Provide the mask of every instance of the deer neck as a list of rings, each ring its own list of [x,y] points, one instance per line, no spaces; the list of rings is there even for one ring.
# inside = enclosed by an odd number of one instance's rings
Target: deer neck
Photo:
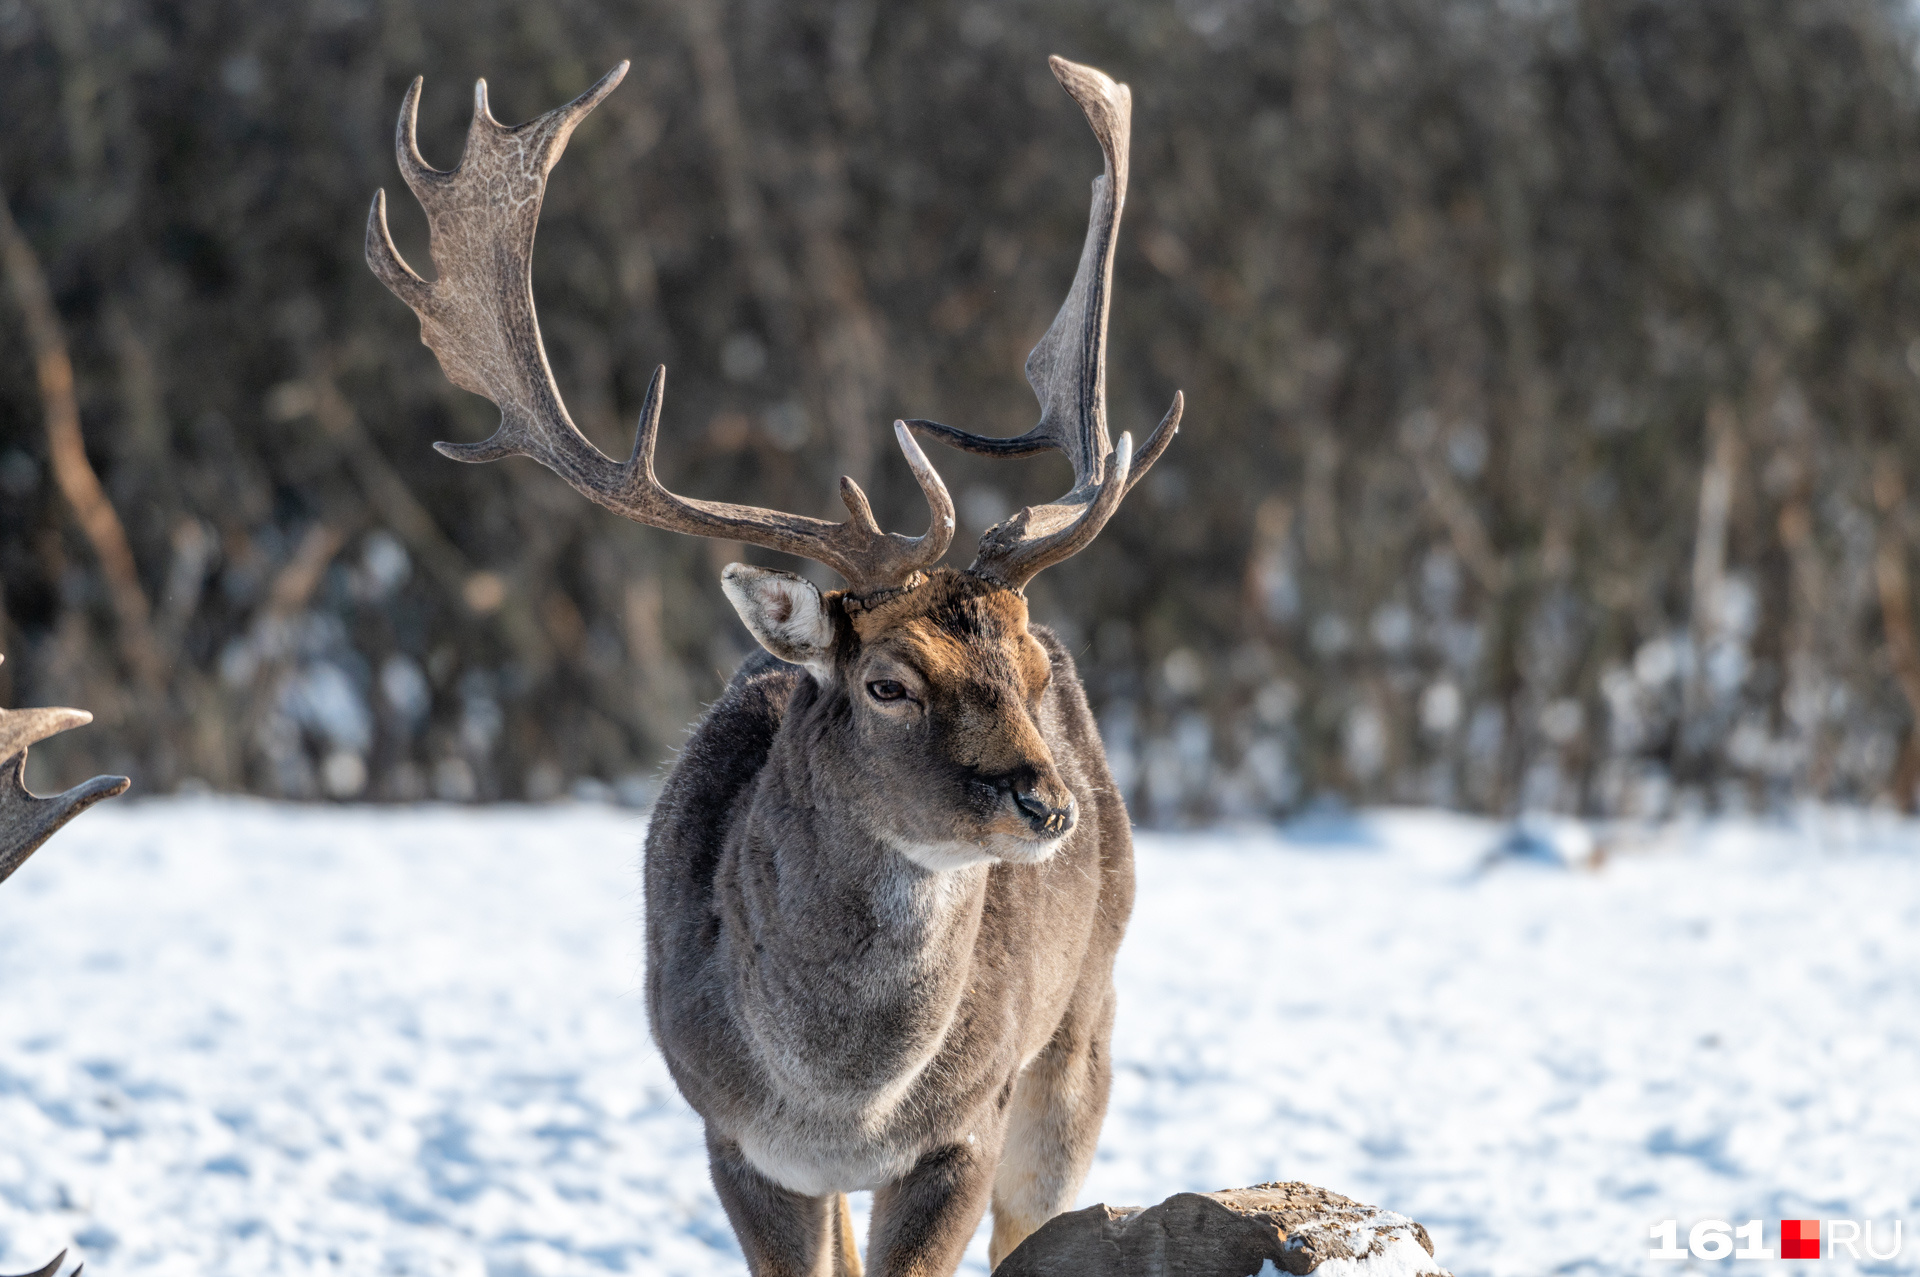
[[[733,1008],[774,1090],[791,1101],[872,1115],[899,1101],[946,1042],[974,973],[973,953],[982,922],[989,866],[984,863],[947,871],[930,871],[884,844],[861,814],[848,757],[837,757],[829,709],[798,696],[776,738],[745,819],[736,830],[722,878],[722,907]]]
[[[944,859],[928,855],[878,826],[870,811],[871,798],[859,790],[860,760],[818,719],[831,718],[831,710],[817,700],[790,719],[776,739],[750,818],[749,842],[775,875],[763,885],[779,887],[775,896],[754,901],[760,918],[778,921],[783,933],[814,932],[801,938],[807,947],[839,939],[866,952],[883,945],[918,963],[950,933],[963,932],[968,942],[978,923],[990,859],[982,850],[954,847]],[[827,915],[841,923],[834,938],[819,935]]]

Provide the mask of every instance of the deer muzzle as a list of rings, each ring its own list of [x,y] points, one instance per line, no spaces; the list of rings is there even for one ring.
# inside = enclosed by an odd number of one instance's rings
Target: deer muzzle
[[[1058,802],[1050,800],[1045,788],[1036,785],[1030,788],[1016,787],[1012,790],[1013,801],[1035,835],[1048,839],[1061,837],[1071,831],[1077,818],[1077,805],[1071,794],[1062,787],[1058,792]]]

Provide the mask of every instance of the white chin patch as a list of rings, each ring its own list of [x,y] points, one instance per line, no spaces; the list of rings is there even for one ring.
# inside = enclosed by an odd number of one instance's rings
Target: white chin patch
[[[1032,840],[996,833],[979,842],[953,841],[925,842],[887,835],[882,839],[888,846],[922,868],[932,872],[946,872],[997,861],[1015,864],[1038,864],[1050,859],[1065,837],[1042,840]]]
[[[1019,864],[1040,864],[1050,859],[1065,840],[1064,836],[1041,840],[1033,840],[1009,838],[1004,839],[1004,849],[997,852],[997,858],[1008,863]]]

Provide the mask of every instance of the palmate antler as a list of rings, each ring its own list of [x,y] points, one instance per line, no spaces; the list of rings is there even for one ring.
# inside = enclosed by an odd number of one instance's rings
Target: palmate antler
[[[474,113],[464,154],[453,171],[428,167],[417,148],[416,122],[423,81],[415,79],[403,103],[395,145],[403,176],[427,213],[436,279],[429,284],[401,261],[387,228],[384,190],[376,195],[368,222],[365,253],[375,274],[419,315],[423,336],[452,382],[492,400],[503,413],[499,429],[482,444],[435,444],[449,458],[476,463],[521,454],[542,462],[589,499],[627,518],[670,530],[755,544],[812,559],[833,567],[857,594],[902,584],[943,556],[954,534],[953,506],[945,486],[903,424],[895,422],[896,438],[932,510],[930,529],[917,539],[884,532],[875,522],[866,496],[851,478],[841,478],[841,495],[851,518],[838,524],[799,515],[677,496],[659,483],[652,469],[666,370],[657,369],[647,392],[634,452],[624,464],[610,460],[580,434],[564,407],[543,349],[531,290],[531,253],[546,181],[576,126],[625,77],[625,61],[574,101],[516,128],[501,125],[488,110],[485,80],[477,82]]]
[[[96,777],[62,793],[40,799],[25,789],[24,772],[28,746],[67,729],[89,723],[93,716],[86,711],[63,708],[0,710],[0,883],[4,881],[62,826],[94,803],[124,792],[130,783],[127,777],[109,776]]]
[[[1137,457],[1131,450],[1131,435],[1123,433],[1117,450],[1110,444],[1106,416],[1106,346],[1115,244],[1127,188],[1131,105],[1130,90],[1098,70],[1054,56],[1049,63],[1057,79],[1083,109],[1104,153],[1104,173],[1094,180],[1088,231],[1072,288],[1051,326],[1029,355],[1025,371],[1043,411],[1039,423],[1021,437],[993,439],[922,419],[907,422],[955,447],[991,457],[1022,457],[1057,448],[1073,465],[1075,487],[1054,503],[1025,509],[985,532],[971,571],[1019,591],[1038,571],[1078,552],[1098,534],[1127,491],[1152,466],[1178,431],[1184,396],[1177,391],[1168,412]]]
[[[596,503],[631,519],[671,530],[756,544],[820,561],[844,575],[856,594],[901,585],[945,554],[954,533],[953,506],[946,488],[906,428],[910,424],[966,451],[1012,458],[1058,448],[1074,466],[1075,486],[1056,502],[1023,510],[985,533],[970,571],[1018,592],[1039,571],[1088,545],[1177,432],[1184,402],[1181,393],[1136,458],[1128,433],[1115,449],[1108,436],[1105,399],[1106,344],[1115,242],[1127,187],[1131,92],[1096,69],[1053,57],[1054,74],[1084,110],[1104,153],[1105,171],[1094,182],[1088,232],[1072,290],[1025,366],[1042,408],[1041,422],[1017,439],[988,438],[927,420],[894,423],[896,439],[928,501],[932,516],[929,532],[915,539],[881,531],[858,484],[843,477],[840,494],[852,517],[840,524],[775,511],[681,497],[661,486],[652,470],[666,370],[657,369],[648,390],[633,454],[624,464],[610,460],[581,435],[566,412],[543,350],[531,288],[531,252],[547,178],[576,126],[625,76],[625,61],[573,102],[518,127],[503,126],[489,114],[484,80],[478,82],[466,149],[457,168],[445,172],[428,167],[417,148],[416,123],[422,81],[416,78],[403,103],[395,146],[403,176],[427,213],[437,279],[429,284],[402,261],[387,228],[384,190],[376,195],[367,225],[366,256],[376,275],[418,314],[424,340],[454,383],[491,399],[503,412],[493,437],[479,444],[435,444],[445,456],[475,463],[517,454],[539,460]]]

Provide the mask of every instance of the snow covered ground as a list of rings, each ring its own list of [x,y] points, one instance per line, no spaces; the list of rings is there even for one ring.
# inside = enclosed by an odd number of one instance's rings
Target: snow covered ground
[[[1814,811],[1792,827],[1721,823],[1626,840],[1596,873],[1511,860],[1483,869],[1496,827],[1440,814],[1389,812],[1289,831],[1139,838],[1141,894],[1121,962],[1114,1101],[1083,1203],[1150,1204],[1173,1192],[1302,1178],[1421,1219],[1459,1275],[1649,1272],[1647,1227],[1663,1219],[1765,1220],[1850,1217],[1905,1222],[1905,1256],[1863,1272],[1920,1269],[1920,829],[1877,816]],[[296,808],[222,799],[114,803],[83,816],[0,889],[0,1273],[23,1270],[72,1245],[92,1277],[233,1277],[741,1273],[744,1268],[706,1179],[700,1131],[648,1041],[639,984],[638,816],[601,807],[381,810]],[[980,1240],[966,1271],[985,1273]]]

